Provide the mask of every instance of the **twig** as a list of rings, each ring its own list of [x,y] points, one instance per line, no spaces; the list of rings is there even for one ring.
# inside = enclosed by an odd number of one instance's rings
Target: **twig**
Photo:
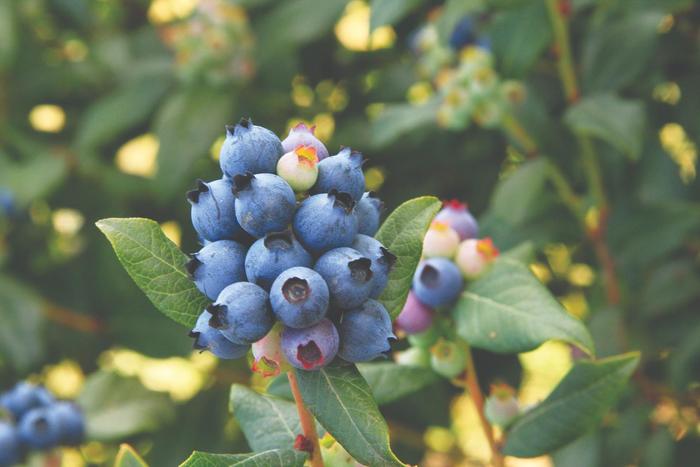
[[[103,322],[90,316],[82,314],[46,301],[40,309],[48,319],[64,326],[81,332],[94,334],[104,332],[106,327]]]
[[[293,396],[295,401],[301,424],[304,436],[311,444],[312,448],[310,459],[310,463],[312,467],[324,467],[324,463],[321,454],[320,446],[314,419],[312,415],[305,406],[301,393],[299,389],[297,380],[293,370],[289,370],[287,374]]]

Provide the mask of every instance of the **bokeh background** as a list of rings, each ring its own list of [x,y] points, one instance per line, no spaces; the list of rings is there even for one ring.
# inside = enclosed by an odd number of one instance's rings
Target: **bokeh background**
[[[700,139],[700,5],[692,0],[576,0],[555,2],[569,22],[574,65],[582,94],[599,100],[571,117],[556,65],[563,52],[555,39],[546,0],[377,1],[349,0],[0,0],[0,390],[27,376],[63,397],[110,388],[131,396],[131,403],[114,402],[116,420],[139,419],[137,428],[114,434],[114,442],[92,442],[64,452],[62,466],[73,467],[110,463],[118,441],[130,441],[155,466],[177,465],[193,450],[245,452],[245,439],[227,411],[228,387],[233,382],[265,383],[252,376],[245,362],[219,362],[208,354],[193,353],[184,329],[158,313],[128,277],[93,224],[99,218],[141,216],[156,219],[171,240],[188,252],[198,249],[184,194],[197,178],[214,179],[225,126],[246,115],[283,137],[297,121],[310,123],[332,151],[344,144],[365,153],[368,187],[378,190],[390,211],[404,199],[425,194],[465,200],[501,250],[529,241],[537,252],[531,268],[573,314],[589,322],[601,356],[641,348],[645,362],[625,397],[599,430],[554,456],[531,461],[526,465],[691,465],[698,455],[700,380],[700,193],[696,179],[697,143]],[[489,456],[468,400],[455,388],[443,383],[384,408],[399,457],[423,465],[481,465]],[[589,195],[573,128],[592,135],[609,204],[606,235],[622,298],[611,303],[600,259],[535,156],[546,157],[569,178],[587,206],[586,223],[592,229],[602,216]],[[556,342],[516,358],[479,353],[477,362],[486,384],[500,378],[518,387],[524,404],[542,400],[571,365],[570,349]],[[120,375],[122,387],[89,378],[97,372]]]

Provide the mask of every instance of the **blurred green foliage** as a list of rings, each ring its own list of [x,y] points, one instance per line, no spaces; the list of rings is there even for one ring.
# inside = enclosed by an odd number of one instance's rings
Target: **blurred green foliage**
[[[105,364],[95,357],[110,348],[127,348],[153,357],[188,356],[192,348],[181,327],[157,313],[121,268],[93,223],[100,218],[144,216],[158,220],[186,252],[198,248],[183,195],[195,177],[213,179],[219,170],[212,154],[225,125],[244,115],[282,135],[298,119],[314,123],[331,150],[348,141],[369,158],[368,173],[391,211],[403,199],[426,194],[465,200],[502,251],[526,241],[533,245],[535,272],[572,312],[588,321],[600,357],[639,348],[644,358],[633,386],[604,427],[552,456],[558,466],[587,465],[687,465],[698,456],[700,341],[700,193],[695,173],[700,127],[700,7],[691,0],[576,0],[555,2],[566,10],[580,99],[568,105],[556,66],[561,55],[545,0],[371,1],[323,0],[0,0],[0,317],[0,387],[5,388],[18,379],[70,358],[89,374]],[[438,74],[461,60],[447,45],[456,23],[471,14],[479,35],[490,39],[496,73],[504,80],[521,80],[525,99],[510,112],[528,138],[503,121],[491,129],[465,123],[459,131],[443,128],[438,112],[446,97]],[[152,465],[176,465],[194,450],[244,452],[246,442],[225,411],[229,384],[250,379],[244,362],[234,362],[208,371],[206,390],[176,405],[175,417],[155,434],[130,438]],[[462,460],[463,452],[422,434],[428,426],[452,427],[448,402],[455,389],[439,381],[434,387],[384,406],[399,457],[417,463],[426,454]],[[476,359],[485,384],[501,379],[517,385],[521,371],[518,359],[480,352]],[[608,272],[591,234],[602,224],[621,299],[610,301]],[[415,49],[415,35],[428,24],[435,28],[438,55]],[[562,173],[575,191],[583,225],[578,221],[552,173]],[[592,188],[585,156],[594,152],[606,201]],[[438,65],[426,75],[425,63]]]

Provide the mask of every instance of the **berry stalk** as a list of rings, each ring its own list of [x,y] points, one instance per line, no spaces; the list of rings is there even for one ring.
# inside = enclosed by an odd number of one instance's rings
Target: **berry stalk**
[[[312,444],[312,451],[310,454],[310,463],[312,467],[324,467],[324,463],[321,454],[319,441],[313,416],[308,410],[305,405],[300,391],[294,371],[290,370],[287,375],[298,412],[304,436]]]
[[[547,5],[552,23],[553,32],[555,40],[555,49],[559,71],[568,103],[575,103],[580,98],[580,94],[574,69],[570,43],[569,38],[569,32],[567,18],[564,16],[560,7],[561,0],[546,0]]]
[[[466,386],[477,410],[478,415],[485,435],[488,441],[491,450],[492,456],[491,462],[494,467],[504,467],[504,460],[496,441],[493,429],[485,414],[484,407],[484,398],[481,391],[472,354],[469,345],[465,345],[466,363],[465,380]]]

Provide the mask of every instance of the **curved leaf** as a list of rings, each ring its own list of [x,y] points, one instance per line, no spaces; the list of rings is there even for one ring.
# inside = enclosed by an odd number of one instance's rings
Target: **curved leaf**
[[[148,465],[139,455],[132,447],[126,444],[122,444],[117,455],[115,459],[114,467],[148,467]]]
[[[461,297],[455,308],[454,313],[458,334],[473,346],[500,353],[518,353],[532,350],[548,340],[561,340],[576,345],[589,354],[593,354],[594,345],[591,337],[583,323],[569,314],[534,276],[526,266],[515,260],[506,257],[502,257],[495,261],[490,270],[482,277],[471,283]]]
[[[533,457],[552,452],[579,437],[597,425],[608,410],[616,401],[624,389],[629,378],[639,362],[639,353],[635,352],[595,361],[581,361],[575,365],[545,401],[516,420],[508,431],[504,453],[519,457]]]
[[[256,453],[234,454],[215,454],[200,452],[193,452],[191,456],[184,462],[179,467],[302,467],[307,457],[307,453],[290,449],[281,449],[279,450],[272,450]]]
[[[388,427],[373,398],[368,385],[354,365],[333,366],[314,371],[295,370],[304,402],[319,422],[345,449],[349,454],[359,462],[371,466],[403,466],[390,448]]]
[[[111,218],[98,221],[96,225],[110,241],[119,260],[137,285],[160,311],[170,318],[186,326],[193,327],[197,318],[208,302],[205,296],[200,293],[188,276],[184,267],[188,258],[164,234],[158,224],[153,220],[141,218]]]
[[[398,258],[390,275],[388,285],[379,299],[386,307],[393,319],[399,314],[406,300],[414,274],[422,253],[423,238],[432,220],[442,205],[436,197],[426,196],[410,200],[402,204],[390,214],[377,233],[376,238]]]

